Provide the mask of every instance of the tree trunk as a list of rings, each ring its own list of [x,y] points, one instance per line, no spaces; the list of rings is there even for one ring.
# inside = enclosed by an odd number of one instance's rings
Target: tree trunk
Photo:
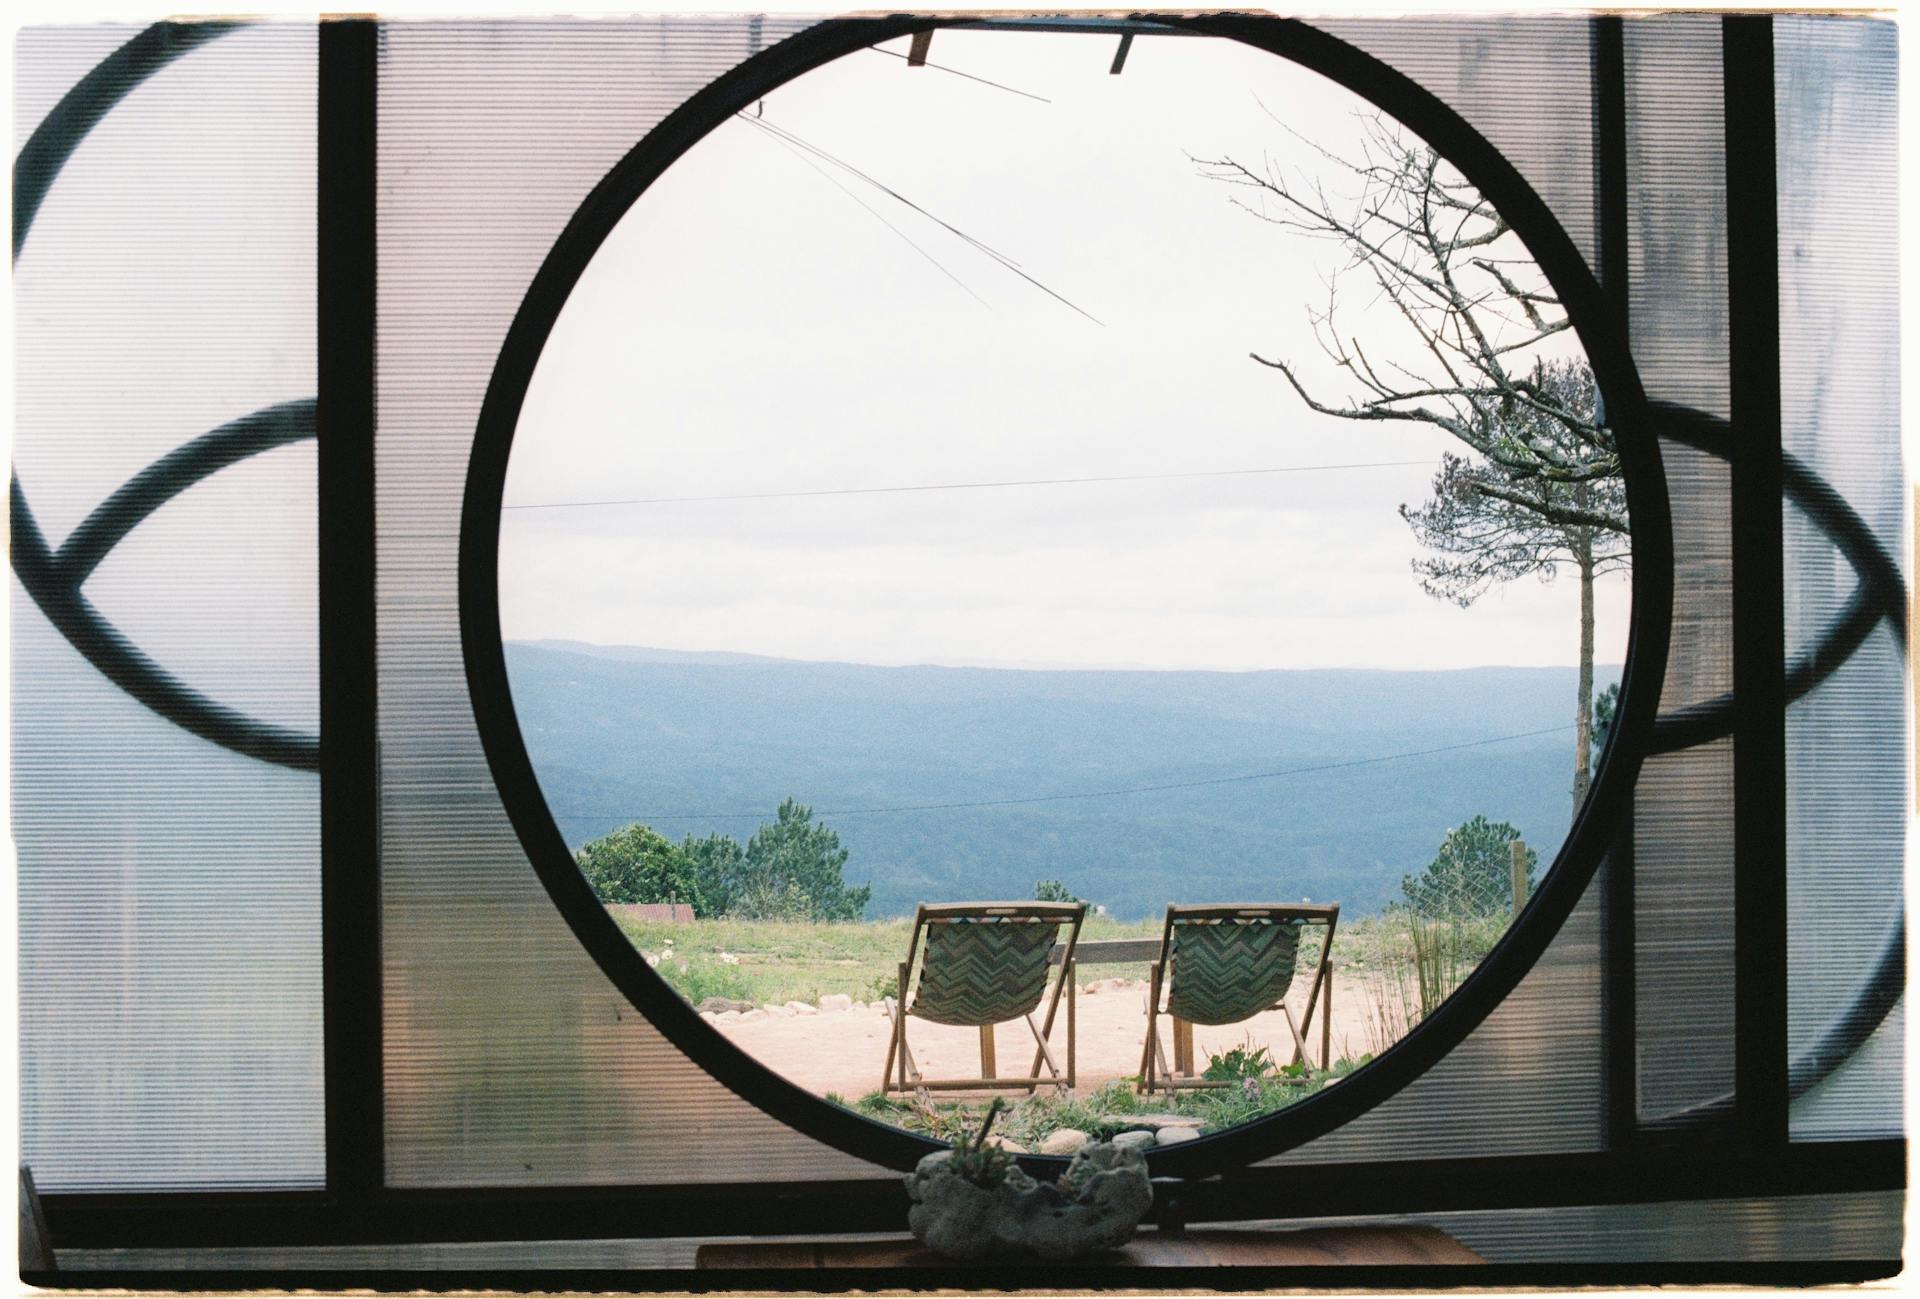
[[[1575,739],[1576,747],[1572,793],[1574,811],[1576,816],[1587,795],[1591,780],[1594,640],[1595,632],[1594,599],[1594,565],[1591,529],[1578,529],[1573,547],[1580,588],[1580,641],[1577,688]],[[1576,487],[1576,501],[1585,496],[1585,483]]]

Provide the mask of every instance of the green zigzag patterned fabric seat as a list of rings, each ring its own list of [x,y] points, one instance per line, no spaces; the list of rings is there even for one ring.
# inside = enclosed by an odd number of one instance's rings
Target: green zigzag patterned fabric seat
[[[971,1026],[1000,1023],[1030,1013],[1039,1003],[1047,984],[1050,954],[1059,926],[1047,923],[968,920],[928,925],[925,958],[911,1014],[936,1023]]]
[[[1283,998],[1293,979],[1302,924],[1299,920],[1175,924],[1173,933],[1171,984],[1168,999],[1168,1013],[1195,1024],[1218,1025],[1242,1021],[1273,1006]]]

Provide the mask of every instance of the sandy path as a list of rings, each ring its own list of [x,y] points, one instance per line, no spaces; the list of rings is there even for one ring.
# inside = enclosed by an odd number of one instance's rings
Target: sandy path
[[[861,1009],[716,1022],[714,1026],[738,1046],[790,1080],[817,1094],[832,1092],[851,1102],[879,1088],[891,1021],[877,1006]],[[1115,1079],[1138,1074],[1145,1032],[1145,983],[1140,981],[1120,990],[1083,991],[1078,999],[1076,1068],[1078,1092],[1085,1093]],[[932,1024],[910,1019],[909,1041],[924,1076],[977,1077],[979,1066],[978,1030]],[[1251,1039],[1283,1062],[1291,1058],[1291,1036],[1279,1012],[1269,1012],[1242,1023],[1217,1027],[1195,1026],[1195,1064],[1204,1068],[1208,1051],[1219,1052]],[[1332,1044],[1335,1059],[1369,1050],[1368,1011],[1364,984],[1336,969]],[[997,1026],[996,1049],[1001,1074],[1024,1072],[1034,1057],[1033,1037],[1024,1025],[1016,1022]],[[1065,1045],[1065,1005],[1051,1039],[1058,1060]],[[1319,1044],[1318,1015],[1308,1037],[1317,1059]],[[1163,1021],[1161,1041],[1171,1056],[1171,1039]]]

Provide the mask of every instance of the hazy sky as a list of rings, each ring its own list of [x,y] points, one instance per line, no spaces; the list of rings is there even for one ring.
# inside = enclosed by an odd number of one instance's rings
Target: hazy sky
[[[1122,76],[1109,76],[1113,37],[939,32],[931,60],[1047,98],[1032,99],[868,51],[805,76],[763,101],[764,120],[859,168],[1071,300],[1097,324],[898,200],[740,120],[726,124],[693,150],[628,213],[575,290],[544,353],[523,414],[509,474],[500,563],[505,634],[858,661],[1228,668],[1572,663],[1576,655],[1576,583],[1521,580],[1464,611],[1423,594],[1408,567],[1419,549],[1395,507],[1424,499],[1444,433],[1313,416],[1249,351],[1292,358],[1339,392],[1307,329],[1338,254],[1232,207],[1234,191],[1203,178],[1188,154],[1325,169],[1282,122],[1338,152],[1351,146],[1365,105],[1313,74],[1236,44],[1189,38],[1139,38]],[[571,508],[523,508],[561,503],[1357,464],[1376,467],[1226,477]],[[1600,660],[1618,662],[1625,633],[1626,583],[1602,588]],[[1355,287],[1348,297],[1356,329],[1395,328]]]

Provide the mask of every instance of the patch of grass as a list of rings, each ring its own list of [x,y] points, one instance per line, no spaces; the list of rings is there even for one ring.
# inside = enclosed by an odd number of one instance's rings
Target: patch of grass
[[[841,994],[869,1003],[896,993],[898,964],[906,955],[909,920],[830,922],[712,919],[683,923],[638,921],[615,909],[610,912],[629,941],[649,958],[657,958],[656,971],[694,1005],[710,995],[773,1005],[793,1000],[816,1002],[822,995]],[[1082,941],[1151,937],[1158,934],[1157,922],[1123,923],[1096,917],[1083,926]],[[1144,977],[1145,963],[1138,967],[1113,965],[1084,966],[1079,969],[1078,983],[1115,976]]]
[[[1060,1128],[1076,1129],[1102,1140],[1144,1124],[1136,1121],[1142,1116],[1190,1118],[1204,1133],[1227,1129],[1288,1107],[1372,1059],[1369,1055],[1354,1059],[1340,1059],[1328,1072],[1307,1074],[1298,1081],[1288,1081],[1288,1070],[1273,1076],[1242,1078],[1234,1087],[1182,1091],[1169,1098],[1162,1094],[1144,1098],[1134,1090],[1135,1079],[1118,1079],[1083,1097],[1062,1097],[1049,1091],[1008,1101],[993,1130],[1031,1150]],[[925,1107],[909,1096],[888,1096],[876,1091],[865,1095],[852,1107],[864,1115],[940,1140],[953,1142],[982,1122],[988,1103],[940,1102]]]
[[[1220,1053],[1209,1053],[1208,1063],[1202,1072],[1202,1078],[1212,1081],[1229,1081],[1261,1077],[1273,1071],[1276,1067],[1267,1046],[1254,1044],[1249,1036],[1245,1043]]]

